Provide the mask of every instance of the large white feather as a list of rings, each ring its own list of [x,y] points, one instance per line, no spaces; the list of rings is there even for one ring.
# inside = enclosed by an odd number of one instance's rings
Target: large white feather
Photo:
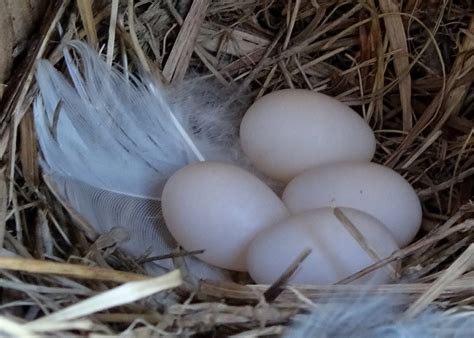
[[[126,77],[116,68],[110,68],[92,49],[80,42],[72,42],[64,52],[70,82],[47,61],[38,62],[37,81],[40,93],[34,104],[35,125],[42,154],[42,166],[59,196],[101,234],[119,226],[126,229],[131,239],[122,247],[134,256],[168,254],[177,247],[161,218],[160,197],[165,181],[178,169],[201,158],[235,161],[242,157],[237,144],[238,118],[229,113],[241,108],[235,101],[233,110],[223,100],[222,91],[218,93],[208,86],[191,81],[189,85],[166,92],[160,85],[152,81],[141,81],[134,76]],[[225,278],[226,272],[209,266],[190,256],[186,260],[190,269],[197,277],[214,278]],[[159,261],[164,270],[172,267],[172,260]]]
[[[80,57],[84,66],[82,73],[78,69],[69,52],[65,50],[65,59],[74,88],[46,61],[40,61],[37,70],[37,78],[42,99],[36,101],[35,109],[40,145],[47,163],[51,169],[100,188],[143,197],[157,198],[167,177],[184,164],[196,159],[178,131],[169,115],[170,108],[158,97],[159,89],[150,94],[149,87],[132,78],[128,81],[117,71],[108,69],[104,62],[83,44],[75,42],[71,45]],[[50,132],[53,127],[54,111],[61,100],[62,105],[57,120],[57,126]]]

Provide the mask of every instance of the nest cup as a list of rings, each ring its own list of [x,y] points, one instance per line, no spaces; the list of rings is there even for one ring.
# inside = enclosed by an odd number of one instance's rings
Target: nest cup
[[[0,333],[12,336],[126,334],[144,337],[169,334],[228,336],[240,334],[253,336],[301,334],[299,322],[316,324],[301,328],[310,337],[326,332],[328,336],[376,336],[392,328],[421,328],[429,333],[449,337],[474,318],[473,305],[474,224],[472,199],[474,151],[473,120],[474,15],[469,1],[352,1],[344,2],[328,0],[251,1],[209,0],[181,1],[76,1],[51,2],[33,33],[16,42],[18,55],[9,50],[0,59],[10,75],[0,82],[2,125],[0,188],[0,286]],[[48,178],[41,173],[31,103],[38,90],[34,78],[36,60],[44,58],[63,70],[62,48],[73,39],[80,39],[104,53],[106,61],[132,74],[146,70],[169,85],[176,85],[191,74],[195,81],[211,81],[253,100],[272,91],[285,88],[305,88],[329,94],[350,105],[372,126],[378,142],[374,161],[398,171],[413,185],[423,205],[423,226],[412,244],[337,285],[285,287],[285,278],[272,285],[251,285],[246,274],[235,274],[233,284],[197,280],[187,277],[185,268],[152,279],[143,269],[151,257],[129,258],[117,246],[126,239],[120,230],[100,235],[69,206],[62,204]],[[348,285],[348,281],[393,262],[399,266],[400,282],[372,287]],[[171,259],[179,267],[183,252],[169,252],[169,256],[152,259]],[[17,31],[21,33],[20,21],[12,13],[2,24],[15,21]],[[31,9],[41,1],[20,1]],[[443,319],[434,324],[431,313]],[[375,316],[382,308],[389,316]],[[346,333],[334,327],[354,328]]]

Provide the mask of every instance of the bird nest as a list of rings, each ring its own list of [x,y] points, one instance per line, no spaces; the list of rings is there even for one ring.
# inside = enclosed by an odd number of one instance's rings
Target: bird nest
[[[325,319],[326,324],[348,325],[328,304],[344,304],[348,322],[360,310],[370,323],[375,311],[363,312],[364,300],[383,295],[396,309],[388,320],[394,325],[403,321],[419,323],[428,309],[442,311],[443,318],[474,318],[473,229],[474,99],[474,12],[469,0],[396,1],[282,0],[65,1],[52,2],[21,62],[13,70],[13,76],[3,97],[0,152],[3,159],[0,177],[0,269],[1,301],[0,332],[12,336],[104,336],[125,335],[146,337],[169,334],[226,336],[233,335],[265,336],[282,335],[307,312]],[[305,88],[329,94],[350,105],[360,113],[376,132],[377,150],[374,161],[399,171],[414,187],[423,205],[424,218],[421,230],[413,243],[336,285],[294,287],[285,285],[285,276],[273,285],[249,285],[244,283],[190,282],[178,270],[159,277],[147,276],[142,267],[143,260],[132,259],[118,249],[119,236],[114,232],[96,236],[74,211],[59,202],[39,167],[31,104],[37,92],[34,75],[36,61],[44,57],[61,69],[63,46],[73,39],[84,40],[105,54],[109,63],[114,62],[132,71],[145,69],[168,83],[177,83],[189,73],[250,92],[253,99],[280,88]],[[400,262],[400,282],[373,287],[352,285],[349,281],[394,261]],[[433,333],[449,336],[454,332],[439,331],[432,325]],[[315,337],[327,331],[307,331]],[[388,323],[372,321],[373,328]]]

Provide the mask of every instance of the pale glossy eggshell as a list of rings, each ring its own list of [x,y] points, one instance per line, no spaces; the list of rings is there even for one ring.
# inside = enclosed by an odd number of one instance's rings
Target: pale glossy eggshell
[[[340,221],[335,217],[333,208],[323,208],[291,216],[287,219],[268,228],[259,234],[250,245],[247,257],[249,272],[257,284],[273,284],[306,247],[312,250],[289,281],[290,284],[305,284],[324,285],[333,284],[351,275],[376,262],[359,244]],[[362,234],[369,245],[381,260],[399,249],[396,242],[388,230],[378,220],[363,212],[348,208],[341,208],[343,213]],[[391,279],[391,270],[381,268],[353,282],[355,284],[365,283],[370,284],[388,283]]]
[[[287,208],[275,193],[261,181],[253,175],[246,171],[233,165],[216,162],[200,162],[188,166],[181,169],[170,178],[165,185],[162,197],[163,214],[169,231],[181,246],[188,251],[205,250],[203,254],[196,255],[202,260],[218,267],[240,271],[246,271],[246,252],[249,244],[256,234],[266,227],[285,218],[289,214]]]
[[[377,218],[391,231],[397,242],[401,246],[408,244],[416,235],[420,227],[422,219],[422,211],[420,202],[416,193],[409,183],[399,174],[391,169],[374,163],[360,162],[347,162],[322,166],[307,171],[292,180],[284,190],[282,199],[292,214],[323,207],[349,207],[361,210]]]
[[[358,114],[349,107],[337,100],[326,95],[308,90],[294,89],[287,89],[273,92],[258,99],[247,111],[241,123],[240,132],[241,145],[244,152],[259,170],[271,177],[286,182],[306,170],[322,164],[351,160],[370,161],[374,154],[376,146],[375,138],[372,130]]]

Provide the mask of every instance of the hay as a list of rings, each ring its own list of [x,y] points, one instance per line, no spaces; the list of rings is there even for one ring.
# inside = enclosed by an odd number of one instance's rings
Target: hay
[[[469,1],[404,1],[401,9],[397,1],[276,0],[114,1],[89,1],[52,3],[32,47],[21,66],[14,69],[15,74],[2,102],[0,156],[3,160],[0,175],[0,268],[1,304],[0,331],[12,336],[69,335],[112,336],[120,333],[147,337],[161,334],[280,335],[296,314],[311,308],[330,295],[334,299],[381,293],[399,296],[407,317],[414,317],[432,304],[473,317],[474,294],[473,255],[474,224],[472,199],[474,153],[474,91],[471,85],[474,78],[474,13]],[[109,64],[114,60],[132,69],[145,68],[165,80],[178,81],[190,70],[225,84],[235,83],[243,89],[250,88],[255,98],[279,88],[307,88],[328,93],[354,106],[376,131],[378,146],[375,161],[393,168],[404,175],[416,189],[423,203],[424,220],[421,232],[413,244],[333,286],[293,288],[202,282],[199,288],[189,288],[176,273],[153,279],[144,275],[140,265],[116,249],[116,239],[111,233],[96,238],[69,212],[64,209],[40,178],[30,104],[35,94],[34,65],[39,58],[48,58],[55,63],[61,63],[61,46],[76,37],[106,49]],[[371,288],[346,284],[358,277],[393,261],[401,261],[403,282]]]

